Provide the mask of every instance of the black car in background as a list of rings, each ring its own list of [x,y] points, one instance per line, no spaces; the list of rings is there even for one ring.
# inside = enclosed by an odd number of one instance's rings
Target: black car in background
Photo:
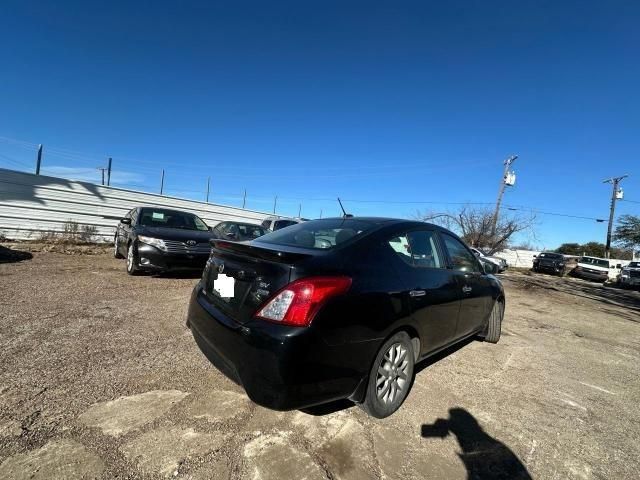
[[[213,238],[220,239],[224,239],[236,241],[250,241],[266,234],[267,230],[260,225],[229,221],[218,223],[212,230]]]
[[[127,259],[127,273],[134,275],[140,272],[158,272],[177,269],[201,269],[205,266],[211,250],[209,241],[213,234],[203,220],[191,213],[155,207],[136,207],[121,219],[117,227],[114,239],[114,257]]]
[[[564,255],[553,252],[543,252],[534,257],[533,264],[533,270],[536,272],[547,272],[562,276],[566,273],[566,261]]]
[[[496,277],[485,272],[478,259],[456,235],[438,226],[413,221],[373,218],[335,218],[304,222],[268,234],[248,243],[214,240],[212,254],[201,280],[193,290],[186,320],[198,345],[214,365],[231,379],[242,385],[251,399],[261,405],[278,410],[298,409],[346,398],[361,405],[370,415],[380,418],[390,415],[400,407],[410,390],[416,362],[472,336],[496,343],[500,337],[505,301],[502,285]]]

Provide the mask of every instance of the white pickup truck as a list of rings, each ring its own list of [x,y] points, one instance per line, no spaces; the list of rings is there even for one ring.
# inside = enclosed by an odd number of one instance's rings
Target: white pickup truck
[[[612,281],[616,281],[624,265],[622,264],[629,263],[621,260],[607,259],[595,257],[584,256],[579,258],[577,265],[572,272],[574,276],[586,279],[604,282],[611,280]]]

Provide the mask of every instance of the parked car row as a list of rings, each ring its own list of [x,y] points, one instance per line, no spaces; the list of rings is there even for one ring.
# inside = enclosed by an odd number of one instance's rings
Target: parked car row
[[[474,253],[455,234],[443,228],[421,222],[392,219],[347,217],[305,221],[295,219],[281,229],[282,219],[268,219],[262,226],[225,221],[212,228],[194,214],[153,207],[136,207],[120,221],[115,237],[114,256],[127,258],[127,273],[191,266],[205,267],[201,279],[192,291],[186,322],[201,350],[220,371],[241,385],[254,402],[275,410],[299,409],[342,399],[352,400],[377,419],[390,415],[402,405],[412,386],[415,363],[466,339],[476,338],[495,343],[500,338],[505,302],[503,286],[492,273],[499,270],[498,264]]]
[[[631,262],[625,266],[622,261],[588,256],[579,257],[574,265],[569,265],[569,260],[562,254],[554,252],[543,252],[533,258],[533,272],[545,272],[563,276],[567,273],[572,276],[588,280],[603,282],[614,282],[623,287],[629,287],[640,286],[640,262]]]
[[[181,269],[203,269],[211,251],[210,240],[215,239],[224,239],[236,241],[251,241],[271,231],[295,224],[302,220],[271,217],[263,222],[263,226],[235,221],[224,221],[211,228],[195,214],[170,209],[151,207],[136,207],[127,213],[120,221],[116,228],[114,239],[114,258],[126,258],[127,273],[133,275],[143,272],[160,272]]]

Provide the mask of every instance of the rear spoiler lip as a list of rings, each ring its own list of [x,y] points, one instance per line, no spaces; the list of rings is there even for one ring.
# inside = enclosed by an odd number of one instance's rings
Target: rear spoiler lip
[[[210,243],[214,251],[225,252],[230,252],[242,255],[246,255],[261,259],[283,263],[292,263],[313,256],[312,252],[295,251],[284,246],[273,245],[277,248],[270,248],[267,246],[236,242],[222,239],[211,239]]]

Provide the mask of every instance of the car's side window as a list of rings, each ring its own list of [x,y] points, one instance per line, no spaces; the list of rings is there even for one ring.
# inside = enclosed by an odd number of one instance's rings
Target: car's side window
[[[398,258],[399,258],[407,264],[413,266],[413,262],[410,251],[410,247],[408,238],[407,234],[403,234],[392,238],[387,242]]]
[[[136,208],[130,212],[131,223],[133,227],[135,225],[137,224],[137,219],[139,210]]]
[[[442,238],[449,255],[450,260],[454,269],[469,272],[480,272],[479,264],[474,254],[471,253],[462,242],[448,234],[443,233]]]
[[[438,250],[434,232],[425,230],[411,232],[393,237],[387,242],[398,257],[407,264],[414,267],[433,268],[443,268],[444,263],[441,259]]]
[[[443,268],[444,263],[441,259],[438,251],[436,237],[434,231],[424,230],[409,232],[408,236],[410,247],[411,256],[412,256],[415,267],[438,268]]]
[[[270,223],[270,221],[268,220],[264,220],[261,225],[263,228],[268,229],[269,229]]]

